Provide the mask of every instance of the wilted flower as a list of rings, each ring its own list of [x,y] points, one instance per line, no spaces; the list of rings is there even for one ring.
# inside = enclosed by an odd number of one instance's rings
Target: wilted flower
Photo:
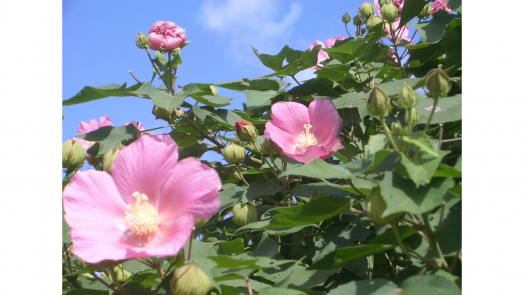
[[[329,99],[321,98],[313,100],[308,107],[296,102],[278,102],[271,107],[271,118],[273,119],[266,123],[266,127],[264,135],[276,143],[282,150],[284,154],[298,161],[305,163],[313,161],[309,156],[325,159],[331,156],[333,153],[342,148],[341,140],[338,136],[342,127],[342,120],[337,111],[334,105]]]
[[[174,23],[167,21],[158,21],[150,28],[148,37],[152,48],[158,51],[160,47],[167,51],[173,50],[178,47],[184,44],[186,40],[186,31]]]
[[[433,11],[431,15],[439,11],[445,11],[449,14],[451,14],[452,10],[447,3],[449,2],[446,0],[435,0],[432,5]]]
[[[119,260],[157,256],[168,256],[176,254],[184,245],[190,236],[195,220],[208,218],[217,213],[220,205],[219,194],[221,187],[221,181],[216,171],[192,157],[178,161],[178,146],[169,135],[154,135],[144,134],[133,143],[121,149],[112,166],[112,176],[103,171],[90,170],[78,172],[64,189],[63,200],[66,221],[71,228],[70,232],[75,255],[90,263],[97,263],[103,260]]]

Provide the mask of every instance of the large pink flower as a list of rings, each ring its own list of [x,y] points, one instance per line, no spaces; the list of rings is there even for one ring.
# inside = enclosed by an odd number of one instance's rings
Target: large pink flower
[[[437,12],[440,11],[445,11],[449,14],[453,13],[452,12],[452,10],[447,3],[449,1],[445,0],[437,0],[433,2],[432,6],[433,10],[432,15]]]
[[[339,37],[334,37],[327,40],[326,45],[324,47],[324,43],[318,40],[317,40],[311,45],[309,49],[310,51],[317,45],[321,45],[321,48],[330,48],[335,44],[336,40],[344,40],[346,39],[342,36],[337,36]],[[318,53],[317,60],[317,66],[310,67],[313,69],[318,69],[322,67],[321,62],[329,58],[329,57],[328,53],[322,50],[321,49]]]
[[[94,119],[90,120],[89,122],[81,121],[77,129],[78,134],[83,134],[91,132],[96,130],[100,128],[101,127],[110,126],[114,126],[110,118],[106,115],[107,116],[101,117],[99,121],[97,121]],[[74,137],[73,136],[73,141],[77,141],[81,143],[85,150],[87,150],[92,147],[95,143],[95,142],[88,141]]]
[[[70,227],[74,253],[86,262],[95,263],[105,260],[121,260],[154,256],[167,256],[175,254],[183,247],[189,237],[194,224],[194,219],[207,219],[217,213],[220,205],[219,194],[221,183],[218,173],[195,158],[190,157],[178,162],[178,145],[167,135],[153,135],[145,134],[133,143],[121,149],[112,165],[112,176],[103,171],[90,170],[77,172],[63,192],[63,202],[66,221]]]
[[[157,21],[150,29],[148,38],[152,48],[157,50],[161,47],[165,50],[169,51],[174,49],[184,44],[186,40],[186,34],[185,30],[180,27],[173,22],[165,21]]]
[[[342,148],[341,140],[338,136],[342,127],[342,120],[337,111],[335,105],[328,99],[320,98],[311,102],[308,107],[296,102],[278,102],[271,107],[271,116],[272,120],[266,123],[264,135],[269,138],[279,146],[286,155],[298,161],[306,163],[314,160],[307,155],[323,159],[330,157],[332,153]]]

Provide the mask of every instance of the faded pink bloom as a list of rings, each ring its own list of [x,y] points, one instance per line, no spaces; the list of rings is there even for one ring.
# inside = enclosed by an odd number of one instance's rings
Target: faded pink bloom
[[[139,131],[144,131],[145,129],[140,121],[139,123],[138,121],[138,125],[137,122],[133,120],[133,121],[128,122],[121,125],[121,127],[126,126],[130,124],[132,124],[136,126]]]
[[[77,129],[78,134],[83,134],[91,132],[96,130],[100,128],[101,127],[110,126],[114,126],[110,118],[106,115],[107,116],[101,117],[99,121],[97,121],[94,119],[90,120],[89,122],[81,121]],[[87,150],[92,147],[95,143],[95,142],[88,141],[74,137],[73,136],[73,141],[77,141],[81,143],[85,150]]]
[[[389,49],[389,53],[388,55],[389,57],[394,59],[395,62],[398,62],[398,58],[394,55],[393,49],[391,46]]]
[[[70,232],[74,253],[86,262],[95,263],[105,260],[119,260],[157,256],[169,256],[175,254],[183,247],[190,235],[196,219],[207,219],[217,213],[220,205],[219,194],[221,182],[217,172],[192,156],[178,162],[178,145],[167,135],[153,135],[145,134],[128,146],[122,148],[112,165],[112,176],[103,171],[90,170],[77,172],[63,191],[63,205],[65,213],[65,220],[71,228]]]
[[[286,155],[298,161],[305,163],[313,161],[309,156],[325,159],[331,156],[332,153],[342,148],[341,140],[338,136],[342,127],[342,120],[337,111],[334,105],[329,99],[321,98],[313,100],[308,107],[296,102],[278,102],[271,107],[271,118],[273,119],[266,123],[266,127],[264,135],[269,138],[279,146]]]
[[[414,44],[412,40],[410,39],[408,26],[407,24],[402,27],[399,30],[398,26],[400,23],[400,19],[399,17],[396,21],[392,23],[393,28],[395,31],[395,36],[398,44],[399,39],[400,40],[405,40],[411,43],[412,44]],[[392,37],[390,29],[389,24],[385,23],[385,31],[388,33],[387,38],[392,39]]]
[[[158,51],[161,46],[165,50],[169,51],[174,49],[184,44],[186,40],[186,34],[185,30],[180,27],[173,22],[165,21],[158,21],[150,28],[148,37],[152,48]]]
[[[433,10],[432,15],[433,17],[433,14],[439,11],[445,11],[449,14],[451,14],[452,10],[447,3],[449,2],[446,0],[435,0],[432,5]]]

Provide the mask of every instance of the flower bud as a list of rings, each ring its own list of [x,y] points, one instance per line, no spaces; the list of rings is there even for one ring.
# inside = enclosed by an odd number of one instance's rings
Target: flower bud
[[[246,151],[244,147],[239,145],[234,142],[232,142],[232,143],[226,146],[223,151],[223,156],[226,161],[231,164],[238,164],[244,161],[245,159],[245,153]]]
[[[388,95],[381,89],[376,85],[371,91],[367,101],[367,109],[370,114],[377,117],[384,117],[388,112],[391,106]]]
[[[392,214],[385,217],[382,217],[383,212],[385,211],[387,206],[381,194],[380,187],[374,187],[366,199],[366,213],[369,218],[374,222],[380,225],[384,225],[385,224],[390,223],[403,216],[404,212]]]
[[[388,22],[395,22],[395,21],[399,16],[399,12],[397,7],[392,3],[389,3],[382,6],[381,10],[381,14],[385,21],[386,20]]]
[[[436,95],[441,97],[446,95],[449,91],[451,89],[450,80],[449,76],[440,68],[436,68],[429,71],[426,78],[426,87],[432,95]]]
[[[136,46],[140,49],[145,49],[145,48],[150,46],[150,43],[148,38],[145,34],[138,32],[138,34],[136,38]]]
[[[433,11],[433,10],[432,6],[428,3],[427,3],[422,10],[419,15],[419,18],[424,19],[425,19],[432,15]]]
[[[342,18],[342,22],[346,24],[348,24],[351,20],[351,19],[350,15],[346,12],[343,16]]]
[[[173,115],[175,111],[174,109],[167,110],[167,109],[161,107],[155,106],[154,107],[152,111],[152,112],[156,117],[156,119],[160,119],[169,122],[170,119]]]
[[[75,169],[82,166],[87,157],[87,152],[82,146],[80,142],[70,139],[63,143],[62,148],[62,167],[71,170]]]
[[[380,7],[382,8],[382,6],[383,6],[389,2],[388,0],[379,0],[378,2]]]
[[[201,227],[207,224],[207,222],[211,219],[209,218],[207,219],[195,219],[195,223],[194,227]]]
[[[399,94],[398,100],[398,104],[399,108],[404,109],[410,108],[415,106],[417,104],[418,100],[416,95],[414,91],[407,83],[403,83],[403,85]]]
[[[376,26],[380,26],[383,28],[380,30],[384,30],[384,22],[381,17],[375,16],[371,16],[367,21],[366,25],[368,29],[372,28]]]
[[[375,14],[375,10],[374,6],[370,3],[369,2],[365,2],[360,6],[359,11],[359,13],[362,17],[367,19],[368,18]]]
[[[418,110],[415,108],[413,107],[406,110],[406,114],[405,119],[406,123],[412,125],[410,126],[414,126],[419,123],[420,117]]]
[[[96,167],[101,163],[101,159],[100,159],[94,155],[89,155],[87,158],[87,162],[91,165],[95,167]]]
[[[212,290],[213,286],[212,282],[209,278],[199,267],[196,263],[192,262],[182,266],[175,271],[172,278],[170,282],[171,294],[190,295],[205,295]]]
[[[365,34],[367,30],[365,29],[367,28],[362,28],[361,30],[361,34]]]
[[[233,210],[233,215],[232,220],[235,224],[243,226],[250,223],[255,222],[257,221],[258,217],[257,211],[257,207],[248,202],[244,206],[240,203],[239,203],[233,207],[232,212]]]
[[[391,124],[391,130],[394,135],[401,137],[408,134],[405,134],[404,129],[399,121],[396,121]]]
[[[102,160],[102,165],[103,171],[108,172],[106,173],[111,174],[111,170],[114,160],[115,162],[116,157],[120,150],[120,148],[116,147],[111,147],[108,152],[105,153]]]
[[[282,151],[282,149],[275,143],[269,138],[266,138],[263,143],[262,148],[267,154],[280,154]]]
[[[353,20],[353,24],[356,26],[362,26],[364,24],[364,20],[362,16],[359,13]]]
[[[256,138],[258,134],[258,132],[254,125],[249,122],[242,120],[236,120],[235,123],[235,127],[238,138],[242,141],[247,142],[252,142],[257,139]]]

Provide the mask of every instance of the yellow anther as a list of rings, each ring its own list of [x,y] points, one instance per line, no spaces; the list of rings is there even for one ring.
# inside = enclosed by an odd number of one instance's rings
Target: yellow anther
[[[152,233],[156,231],[160,222],[157,210],[151,205],[147,202],[148,198],[145,194],[140,194],[139,192],[135,192],[132,196],[136,198],[136,202],[133,204],[129,204],[129,210],[125,212],[125,218],[128,224],[128,228],[133,232],[138,235],[146,235]]]
[[[298,140],[296,150],[297,153],[301,153],[305,151],[309,146],[317,145],[317,141],[313,133],[308,132],[313,126],[309,124],[304,124],[304,128],[306,129],[305,133],[303,132],[300,134]]]

